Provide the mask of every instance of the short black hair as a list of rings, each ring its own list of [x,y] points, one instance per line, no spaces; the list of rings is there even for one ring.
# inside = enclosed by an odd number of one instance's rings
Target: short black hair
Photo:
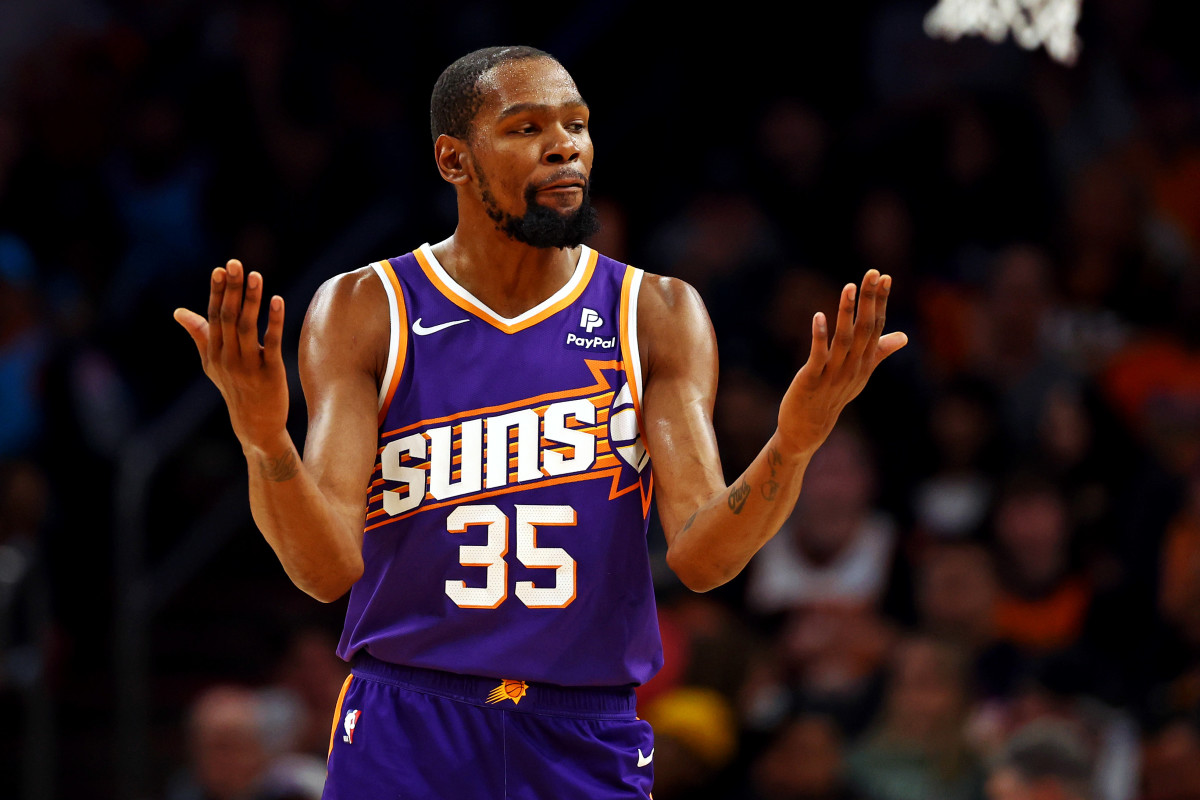
[[[490,70],[503,63],[528,59],[547,58],[559,63],[553,56],[546,52],[529,46],[496,46],[476,50],[458,59],[443,71],[435,83],[431,100],[431,133],[434,141],[441,134],[466,139],[470,132],[470,126],[483,101],[483,96],[478,87],[479,79]]]

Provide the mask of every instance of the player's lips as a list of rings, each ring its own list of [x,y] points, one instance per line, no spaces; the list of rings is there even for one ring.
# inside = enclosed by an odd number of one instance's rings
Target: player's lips
[[[580,178],[571,178],[551,182],[540,187],[538,187],[537,192],[542,193],[560,193],[564,194],[578,191],[582,191],[585,185],[585,181]]]

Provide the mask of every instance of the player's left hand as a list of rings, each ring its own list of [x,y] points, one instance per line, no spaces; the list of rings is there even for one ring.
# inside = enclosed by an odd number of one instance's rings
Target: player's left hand
[[[779,433],[783,446],[793,453],[812,453],[826,439],[845,406],[860,393],[877,366],[885,359],[905,346],[908,340],[906,334],[897,331],[882,336],[892,279],[872,269],[867,272],[857,293],[858,307],[855,315],[856,286],[848,283],[842,290],[831,344],[826,316],[819,311],[813,318],[811,350],[808,359],[795,376],[781,403],[779,415]]]

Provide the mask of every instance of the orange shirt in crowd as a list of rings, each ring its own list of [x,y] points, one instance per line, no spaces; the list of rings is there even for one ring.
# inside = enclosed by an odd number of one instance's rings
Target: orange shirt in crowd
[[[1049,596],[1036,600],[1025,599],[1007,591],[1001,593],[996,605],[996,626],[998,637],[1021,647],[1033,650],[1051,650],[1069,646],[1077,640],[1082,631],[1092,595],[1090,585],[1083,578],[1074,577],[1064,580]]]

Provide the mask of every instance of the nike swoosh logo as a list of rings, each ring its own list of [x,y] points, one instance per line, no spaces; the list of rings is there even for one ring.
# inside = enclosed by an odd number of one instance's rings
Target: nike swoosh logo
[[[638,757],[639,755],[637,766],[640,767],[644,767],[652,762],[654,754],[654,747],[648,755],[643,755],[641,749],[638,747]]]
[[[459,324],[466,323],[470,319],[464,319],[456,320],[429,327],[421,326],[422,319],[418,318],[412,325],[412,329],[414,333],[420,336],[429,335]]]

